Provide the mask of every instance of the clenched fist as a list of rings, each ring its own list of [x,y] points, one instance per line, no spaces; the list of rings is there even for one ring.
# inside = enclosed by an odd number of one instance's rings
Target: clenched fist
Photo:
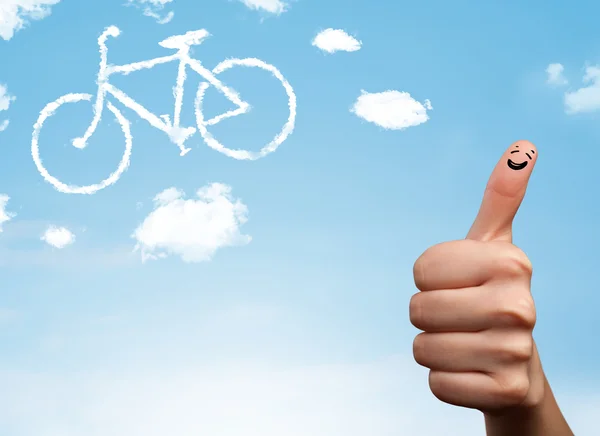
[[[519,141],[511,146],[502,157],[489,180],[479,212],[465,240],[446,242],[429,248],[419,257],[414,266],[415,283],[420,292],[414,295],[410,302],[410,319],[413,325],[424,332],[416,336],[413,348],[414,358],[420,364],[430,369],[429,384],[434,395],[439,399],[450,404],[477,409],[491,415],[521,407],[534,407],[543,401],[545,389],[545,379],[532,335],[536,320],[536,312],[530,289],[532,266],[525,253],[512,244],[512,221],[524,197],[527,184],[537,157],[537,149],[528,141]]]

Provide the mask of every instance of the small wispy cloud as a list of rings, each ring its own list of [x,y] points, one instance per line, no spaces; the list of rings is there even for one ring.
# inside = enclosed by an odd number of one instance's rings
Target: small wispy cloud
[[[16,101],[16,97],[9,94],[6,85],[0,83],[0,112],[8,110],[12,102]],[[1,132],[7,129],[9,125],[9,119],[0,120],[0,132]],[[0,5],[0,13],[2,7]]]
[[[333,53],[337,51],[341,51],[352,52],[360,50],[362,42],[343,31],[345,30],[329,28],[319,32],[312,42],[312,45],[328,53]]]
[[[376,124],[385,129],[396,130],[401,130],[424,123],[429,119],[427,111],[433,109],[429,100],[421,103],[416,100],[407,92],[402,92],[394,90],[390,90],[378,93],[369,93],[363,90],[351,109],[352,113],[369,122]]]
[[[30,21],[43,19],[51,14],[51,6],[57,4],[62,0],[0,0],[0,37],[7,41],[11,39],[15,33],[28,25]]]
[[[132,236],[137,242],[135,249],[141,251],[142,261],[166,257],[170,254],[180,256],[184,262],[201,262],[210,260],[218,249],[223,247],[245,245],[251,241],[251,237],[240,232],[240,226],[247,221],[248,208],[239,200],[235,200],[231,195],[231,187],[220,183],[213,183],[199,189],[196,194],[198,199],[184,199],[184,193],[176,188],[168,188],[154,197],[155,208],[135,231]]]
[[[128,0],[127,5],[131,5],[136,6],[142,8],[144,15],[152,18],[156,20],[158,24],[166,24],[170,22],[174,17],[174,11],[169,11],[166,15],[161,15],[161,14],[166,6],[167,5],[173,2],[173,0]]]
[[[274,14],[278,15],[286,11],[289,5],[281,0],[239,0],[249,8],[255,10],[262,10]]]
[[[548,65],[546,69],[547,79],[546,83],[553,86],[563,86],[568,84],[568,81],[564,75],[564,66],[559,63],[553,63]]]
[[[7,210],[7,205],[10,198],[8,195],[4,194],[0,194],[0,232],[3,232],[3,227],[2,229],[3,224],[9,221],[17,215],[13,213],[8,211]]]
[[[42,234],[41,240],[52,246],[56,248],[61,249],[75,242],[75,235],[70,231],[64,227],[49,226],[43,235]]]
[[[8,93],[7,86],[3,84],[0,84],[0,111],[4,111],[9,109],[11,103],[16,100],[16,97],[12,96]]]
[[[571,92],[566,92],[564,98],[565,110],[567,114],[588,113],[600,110],[600,66],[586,66],[583,83],[588,85]]]

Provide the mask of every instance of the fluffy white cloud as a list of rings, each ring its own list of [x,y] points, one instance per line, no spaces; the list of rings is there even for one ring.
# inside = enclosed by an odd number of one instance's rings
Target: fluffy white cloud
[[[0,194],[0,232],[4,231],[3,230],[2,225],[6,222],[13,218],[16,214],[9,212],[6,210],[8,201],[11,200],[9,196],[5,194]]]
[[[239,200],[234,200],[231,195],[231,187],[220,183],[213,183],[198,190],[196,194],[198,199],[183,200],[184,193],[176,188],[168,188],[154,197],[155,208],[135,231],[132,237],[137,241],[136,249],[141,251],[143,260],[165,257],[169,254],[179,255],[185,262],[200,262],[210,260],[218,249],[222,247],[243,245],[251,242],[251,237],[240,232],[240,226],[247,221],[248,208]]]
[[[429,118],[426,110],[433,110],[429,100],[425,100],[424,105],[412,98],[408,92],[402,92],[394,90],[390,90],[378,93],[369,93],[363,90],[351,110],[357,116],[386,129],[399,130],[425,123]]]
[[[572,114],[587,112],[592,112],[600,109],[600,66],[588,66],[585,71],[585,74],[583,78],[583,83],[588,84],[588,86],[582,87],[572,92],[566,92],[564,97],[565,109],[567,113]]]
[[[441,435],[479,436],[485,433],[481,412],[442,404],[430,393],[427,384],[427,371],[408,358],[393,356],[385,359],[358,364],[286,366],[244,360],[191,367],[172,367],[167,370],[154,369],[142,361],[134,368],[113,373],[77,371],[71,375],[0,370],[0,429],[10,429],[10,434],[77,436],[86,434],[120,436],[208,435],[215,436],[290,436]],[[563,395],[560,389],[554,389],[575,434],[590,435],[597,433],[596,412],[600,406],[600,396],[579,391],[572,385],[572,395]]]
[[[338,51],[344,51],[351,52],[358,51],[361,47],[362,43],[361,42],[345,32],[345,30],[328,28],[329,29],[324,30],[317,34],[312,43],[312,45],[326,52],[331,53]]]
[[[75,235],[66,228],[64,227],[49,226],[41,238],[41,240],[54,247],[61,249],[75,242]]]
[[[17,98],[9,94],[6,85],[0,84],[0,112],[8,110],[12,102]],[[0,121],[0,132],[6,130],[9,124],[9,119],[4,120]]]
[[[550,85],[559,86],[568,84],[568,80],[563,75],[564,70],[564,66],[559,63],[553,63],[548,65],[546,69],[547,77],[547,83]]]
[[[4,111],[9,109],[11,103],[17,99],[13,96],[9,94],[6,85],[0,84],[0,111]]]
[[[136,3],[140,5],[157,8],[163,8],[168,4],[172,3],[174,1],[172,0],[129,0],[129,3]]]
[[[127,5],[132,5],[137,6],[142,8],[144,15],[148,16],[155,19],[159,24],[165,24],[170,22],[174,17],[174,12],[172,11],[161,17],[160,12],[164,9],[166,5],[172,3],[174,0],[128,0]]]
[[[51,6],[60,2],[60,0],[0,0],[0,37],[8,41],[14,36],[14,33],[25,27],[29,22],[29,20],[40,20],[51,14]]]
[[[261,9],[267,12],[275,14],[280,14],[286,11],[288,4],[280,0],[239,0],[250,9],[260,10]]]

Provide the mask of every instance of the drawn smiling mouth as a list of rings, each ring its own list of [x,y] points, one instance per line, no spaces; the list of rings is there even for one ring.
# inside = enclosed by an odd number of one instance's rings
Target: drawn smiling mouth
[[[523,169],[527,166],[528,162],[529,161],[525,161],[521,163],[516,163],[514,162],[510,159],[508,159],[508,163],[507,161],[509,168],[510,168],[514,170],[519,170]]]

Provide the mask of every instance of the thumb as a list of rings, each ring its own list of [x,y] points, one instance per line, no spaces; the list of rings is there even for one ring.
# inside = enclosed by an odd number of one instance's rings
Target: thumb
[[[512,242],[512,223],[515,216],[525,195],[527,185],[538,156],[536,147],[528,141],[522,140],[516,142],[509,147],[496,166],[488,182],[478,214],[468,234],[467,239],[486,241],[499,240]]]

